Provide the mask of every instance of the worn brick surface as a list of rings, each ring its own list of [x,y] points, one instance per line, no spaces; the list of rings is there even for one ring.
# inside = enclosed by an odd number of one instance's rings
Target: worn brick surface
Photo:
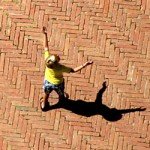
[[[93,150],[150,150],[150,50],[150,0],[1,0],[0,3],[0,150]],[[48,32],[49,48],[52,53],[58,53],[61,57],[61,63],[74,68],[88,60],[93,60],[94,64],[75,74],[65,74],[65,81],[66,91],[70,96],[70,104],[66,107],[53,109],[46,112],[41,111],[39,105],[39,99],[42,94],[42,88],[44,71],[43,48],[42,44],[43,38],[41,33],[43,25],[48,28]],[[104,112],[98,114],[94,112],[92,105],[96,98],[97,93],[102,87],[103,81],[106,81],[108,86],[103,95]],[[115,108],[118,110],[128,110],[128,113],[124,113],[118,118],[111,118],[110,108]],[[54,106],[57,102],[57,95],[53,92],[50,97],[49,101]],[[133,109],[145,106],[146,110],[140,111]],[[76,101],[80,99],[84,102]]]

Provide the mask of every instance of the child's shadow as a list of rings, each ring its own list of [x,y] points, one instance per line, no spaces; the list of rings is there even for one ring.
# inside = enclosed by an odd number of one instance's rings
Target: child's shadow
[[[63,108],[72,111],[74,113],[84,116],[89,117],[95,115],[102,115],[106,120],[111,121],[116,121],[122,118],[122,114],[124,114],[137,111],[143,111],[147,109],[145,108],[141,108],[141,107],[133,109],[123,109],[119,110],[115,108],[110,108],[102,103],[102,96],[107,87],[106,84],[106,82],[104,82],[102,87],[97,94],[97,96],[95,102],[86,102],[82,100],[79,100],[75,101],[70,99],[67,99],[63,101],[61,101],[54,105],[47,107],[45,111],[47,111],[52,109]]]

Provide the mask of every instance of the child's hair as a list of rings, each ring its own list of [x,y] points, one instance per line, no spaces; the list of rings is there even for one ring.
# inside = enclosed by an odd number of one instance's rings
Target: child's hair
[[[60,61],[60,57],[57,55],[52,55],[46,59],[46,66],[50,68],[54,65],[52,64],[55,64],[59,62]]]

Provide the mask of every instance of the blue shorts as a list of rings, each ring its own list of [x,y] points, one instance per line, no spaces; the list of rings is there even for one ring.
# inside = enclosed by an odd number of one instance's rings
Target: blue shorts
[[[46,80],[44,80],[44,84],[43,88],[45,93],[48,94],[50,94],[53,90],[56,91],[59,96],[60,97],[64,96],[64,82],[60,83],[62,84],[55,85]]]

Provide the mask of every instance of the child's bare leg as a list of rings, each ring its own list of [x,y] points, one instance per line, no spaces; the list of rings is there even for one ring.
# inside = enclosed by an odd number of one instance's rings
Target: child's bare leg
[[[41,107],[43,110],[48,102],[49,94],[45,93],[44,92],[44,96],[40,99],[41,105]]]

